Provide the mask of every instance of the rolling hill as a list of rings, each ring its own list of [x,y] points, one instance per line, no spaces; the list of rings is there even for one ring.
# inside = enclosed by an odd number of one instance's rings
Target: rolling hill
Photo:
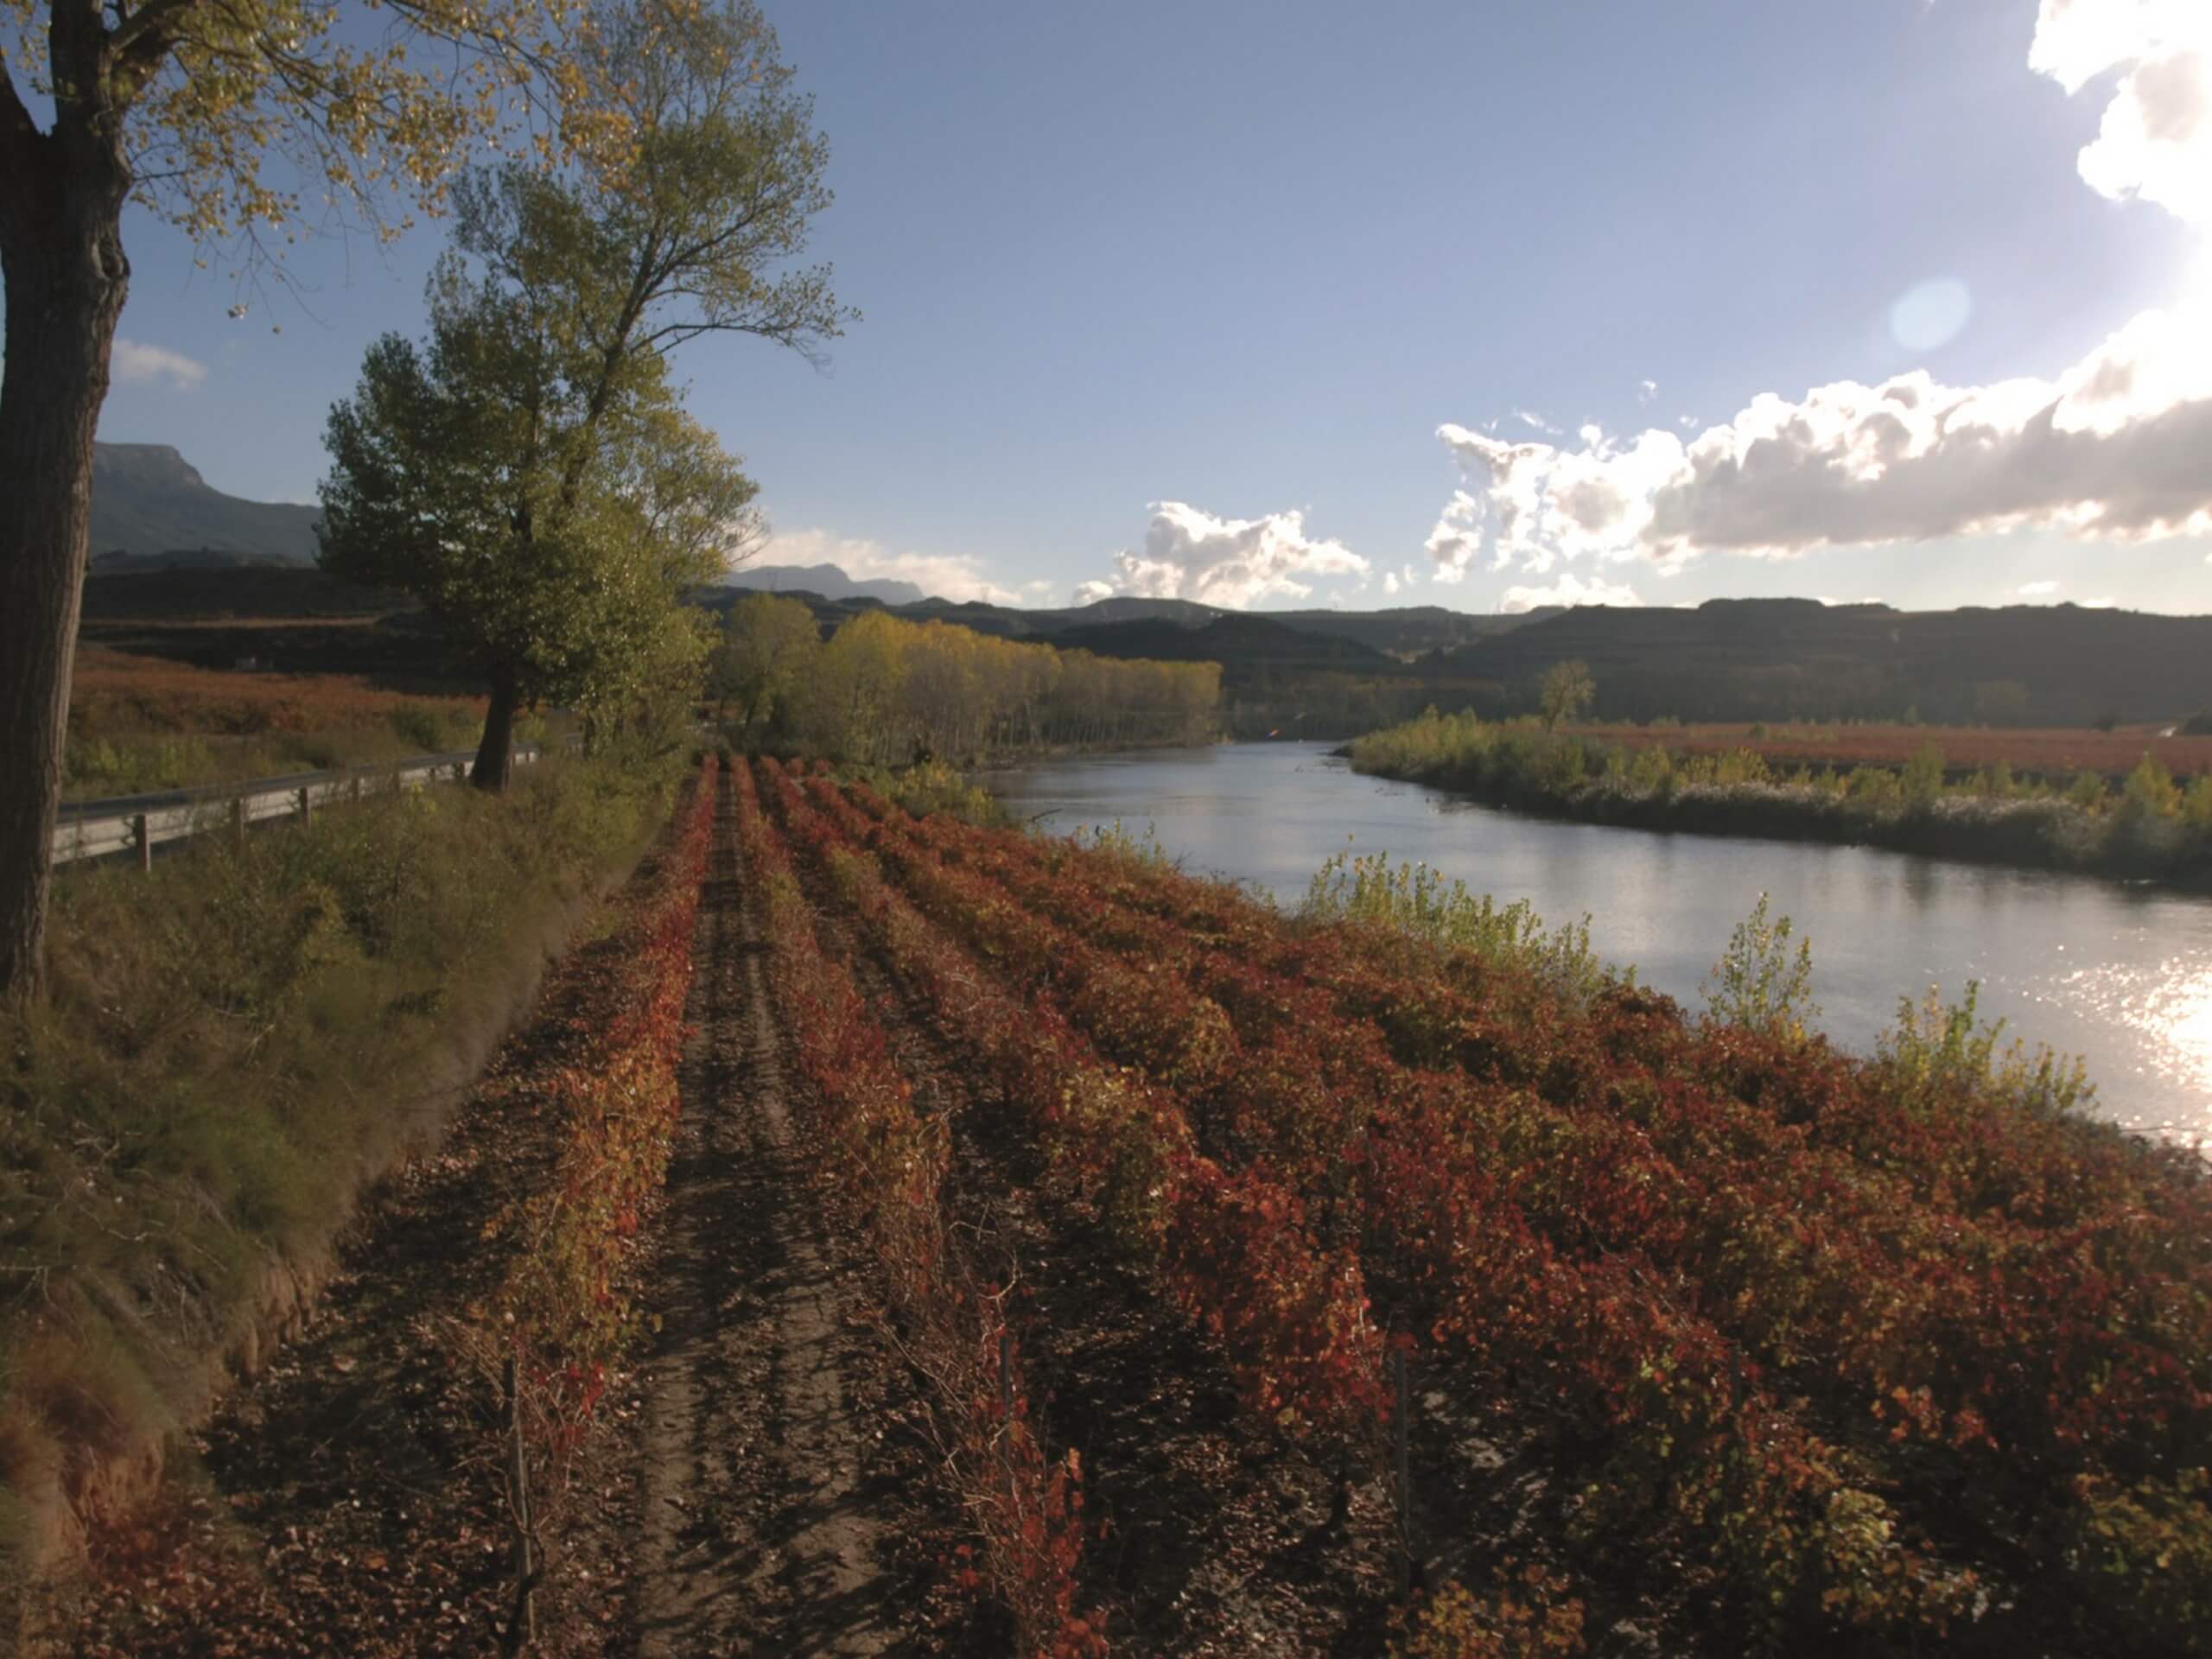
[[[1897,719],[1912,711],[1929,720],[2079,726],[2107,715],[2124,721],[2169,718],[2212,707],[2212,620],[2063,605],[1904,613],[1882,605],[1826,606],[1814,600],[1712,600],[1695,608],[1583,607],[1427,658],[1421,667],[1441,686],[1457,683],[1498,687],[1512,707],[1528,706],[1533,684],[1553,663],[1576,658],[1588,664],[1598,687],[1598,710],[1606,717],[1707,719],[1838,718]]]

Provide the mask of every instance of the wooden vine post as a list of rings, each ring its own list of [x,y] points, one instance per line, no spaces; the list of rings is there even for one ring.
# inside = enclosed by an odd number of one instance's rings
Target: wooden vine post
[[[520,1398],[516,1360],[510,1355],[503,1364],[503,1389],[505,1398],[509,1454],[509,1492],[515,1528],[516,1599],[507,1634],[506,1651],[517,1652],[534,1643],[536,1636],[534,1599],[535,1568]]]
[[[1412,1534],[1408,1407],[1409,1403],[1406,1356],[1402,1347],[1394,1346],[1390,1351],[1390,1366],[1395,1398],[1392,1421],[1396,1517],[1399,1539],[1399,1596],[1402,1602],[1409,1599],[1412,1587],[1414,1541]]]

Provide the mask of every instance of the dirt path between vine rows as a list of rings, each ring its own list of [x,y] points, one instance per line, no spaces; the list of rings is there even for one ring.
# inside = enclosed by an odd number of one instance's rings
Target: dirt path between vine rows
[[[681,1075],[683,1124],[668,1183],[665,1244],[645,1301],[661,1329],[643,1369],[641,1534],[636,1559],[637,1652],[645,1659],[714,1653],[876,1655],[912,1644],[927,1624],[917,1573],[893,1535],[904,1475],[886,1447],[879,1414],[903,1385],[868,1325],[867,1269],[842,1240],[829,1236],[791,1120],[793,1101],[772,1003],[758,900],[739,865],[728,784],[724,782],[703,899],[690,1016],[694,1031]]]

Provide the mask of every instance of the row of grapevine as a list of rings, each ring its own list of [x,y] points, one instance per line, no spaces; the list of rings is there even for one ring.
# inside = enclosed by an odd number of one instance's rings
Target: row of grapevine
[[[1227,1156],[1236,1148],[1352,1237],[1395,1328],[1516,1381],[1533,1409],[1573,1421],[1611,1447],[1591,1487],[1586,1516],[1623,1538],[1692,1554],[1743,1610],[1823,1611],[1870,1623],[1942,1622],[1969,1591],[1969,1580],[1899,1542],[1899,1522],[1848,1454],[1815,1434],[1761,1384],[1759,1369],[1635,1253],[1573,1255],[1544,1236],[1484,1166],[1454,1101],[1344,1092],[1363,1068],[1339,1065],[1356,1031],[1283,1022],[1263,1047],[1243,1045],[1220,1011],[1175,973],[1171,939],[1132,959],[1090,947],[973,872],[891,847],[883,843],[915,902],[1007,972],[1025,993],[1060,1005],[1112,1054],[1211,1105]],[[1369,1054],[1365,1065],[1386,1071],[1388,1055]]]
[[[1376,1421],[1382,1408],[1380,1338],[1367,1319],[1364,1289],[1349,1252],[1318,1248],[1299,1202],[1259,1167],[1231,1172],[1192,1150],[1190,1130],[1168,1094],[1128,1071],[1108,1065],[1055,1009],[1009,998],[976,963],[882,883],[870,862],[856,855],[835,823],[815,810],[791,779],[770,768],[791,835],[811,852],[906,980],[926,997],[940,1019],[989,1065],[1011,1098],[1028,1112],[1057,1175],[1097,1203],[1129,1254],[1151,1267],[1165,1295],[1219,1338],[1248,1408],[1289,1427],[1351,1433]]]
[[[908,1356],[931,1388],[951,1478],[982,1541],[982,1576],[1012,1616],[1025,1654],[1075,1656],[1103,1651],[1100,1631],[1077,1607],[1077,1570],[1082,1539],[1080,1466],[1072,1453],[1055,1462],[1046,1457],[1023,1380],[1020,1344],[1008,1321],[1007,1289],[989,1284],[954,1242],[944,1198],[950,1127],[916,1110],[912,1086],[891,1058],[882,1028],[842,963],[823,950],[780,837],[760,810],[752,774],[740,768],[735,781],[737,836],[771,946],[776,999],[817,1110],[808,1137],[850,1213],[861,1219],[884,1273]]]
[[[558,1164],[548,1185],[493,1223],[518,1246],[504,1281],[488,1306],[489,1322],[518,1361],[527,1409],[540,1446],[558,1456],[582,1437],[606,1388],[608,1368],[634,1331],[636,1319],[625,1279],[642,1211],[665,1180],[678,1111],[677,1074],[684,1034],[684,1008],[691,982],[694,925],[711,836],[718,771],[711,758],[680,809],[669,838],[644,881],[631,889],[613,947],[588,953],[569,1023],[575,1044],[563,1067],[547,1081],[550,1107],[565,1123]]]
[[[1943,1181],[1917,1182],[1713,1081],[1732,1033],[1688,1029],[1670,1010],[1615,994],[1578,1017],[1560,1001],[1510,1031],[1480,1029],[1478,968],[1388,976],[1394,946],[1331,931],[1302,936],[1224,891],[1120,860],[903,815],[817,785],[816,803],[850,838],[883,851],[917,902],[1000,967],[1020,991],[1059,1005],[1102,1049],[1175,1091],[1206,1151],[1264,1160],[1317,1212],[1357,1205],[1366,1277],[1395,1322],[1520,1370],[1507,1326],[1536,1309],[1596,1333],[1587,1307],[1643,1310],[1596,1348],[1624,1367],[1673,1348],[1691,1398],[1643,1402],[1606,1363],[1584,1378],[1609,1429],[1649,1409],[1669,1453],[1634,1490],[1697,1494],[1737,1589],[1797,1615],[1942,1620],[1973,1592],[1967,1575],[1897,1544],[1908,1519],[1953,1534],[1968,1516],[1983,1554],[2060,1563],[2114,1626],[2146,1634],[2164,1628],[2201,1534],[2206,1357],[2202,1191],[2122,1153],[2088,1157],[2070,1204],[2045,1169],[2003,1205],[1963,1202]],[[1722,1466],[1746,1461],[1728,1437],[1752,1433],[1756,1518],[1680,1461],[1685,1439]],[[1436,1281],[1496,1291],[1498,1249],[1546,1294],[1452,1300]],[[1421,1052],[1408,1039],[1436,1010],[1440,986],[1455,1037]],[[2125,1178],[2155,1200],[2114,1213],[2089,1195]],[[1873,1081],[1818,1054],[1807,1068],[1872,1092]],[[1776,1400],[1783,1382],[1819,1408],[1811,1420]],[[1537,1362],[1562,1357],[1533,1326]],[[1850,1450],[1809,1433],[1823,1421]],[[1466,1066],[1469,1049],[1503,1058]]]
[[[2046,1227],[2003,1211],[1966,1217],[1704,1082],[1694,1068],[1662,1067],[1608,1040],[1618,1000],[1579,1023],[1529,1040],[1554,1055],[1547,1089],[1490,1074],[1457,1095],[1458,1109],[1519,1154],[1516,1196],[1558,1240],[1603,1249],[1638,1249],[1663,1270],[1690,1275],[1767,1366],[1808,1370],[1808,1386],[1847,1389],[1843,1411],[1886,1416],[1920,1438],[2000,1454],[2096,1440],[2109,1460],[2132,1445],[2145,1469],[2187,1450],[2170,1435],[2202,1395],[2183,1359],[2190,1333],[2170,1331],[2174,1244],[2195,1243],[2201,1268],[2204,1229],[2174,1225],[2201,1206],[2202,1185],[2166,1195],[2177,1217],[2162,1219],[2133,1205]],[[969,864],[1076,934],[1075,946],[1046,940],[1040,959],[1062,982],[1126,977],[1126,959],[1147,963],[1154,1002],[1183,1009],[1185,1030],[1203,1030],[1209,1006],[1225,1007],[1238,1034],[1284,1043],[1327,1082],[1340,1107],[1420,1084],[1384,1056],[1376,1039],[1403,1030],[1423,991],[1418,979],[1384,982],[1326,935],[1294,941],[1263,966],[1157,919],[1140,929],[1095,899],[1078,868],[1043,869],[1032,842],[970,853]],[[1976,1351],[1993,1335],[2047,1357],[2034,1373],[2005,1373]],[[1172,1035],[1172,1015],[1155,1013],[1142,1031]],[[2044,1327],[2058,1311],[2076,1317],[2064,1332]],[[1559,1058],[1574,1037],[1582,1049],[1569,1065]],[[1864,1294],[1870,1278],[1886,1287],[1878,1302]],[[1284,972],[1290,954],[1306,960],[1305,972]]]

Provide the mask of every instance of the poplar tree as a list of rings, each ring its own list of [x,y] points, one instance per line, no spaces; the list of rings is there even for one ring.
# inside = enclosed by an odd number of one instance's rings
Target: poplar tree
[[[577,0],[0,0],[0,292],[5,306],[4,368],[0,368],[0,994],[32,991],[39,982],[74,645],[87,555],[93,442],[131,271],[121,234],[124,206],[137,202],[205,248],[238,244],[245,258],[275,250],[303,228],[340,225],[397,236],[412,212],[439,210],[454,173],[488,141],[528,149],[547,162],[588,157],[617,168],[627,144],[620,112],[593,106],[579,45],[590,33]]]
[[[627,680],[634,702],[640,663],[698,664],[708,647],[670,652],[668,607],[683,587],[710,580],[759,530],[746,511],[753,488],[679,408],[669,354],[705,334],[752,334],[814,356],[854,314],[836,302],[826,267],[794,268],[814,215],[828,204],[825,147],[759,11],[741,0],[706,7],[647,0],[605,19],[584,61],[593,99],[622,117],[633,151],[622,169],[501,168],[474,173],[458,188],[455,246],[432,282],[430,348],[389,337],[370,350],[359,393],[334,410],[328,434],[334,468],[323,487],[325,568],[418,595],[483,677],[490,709],[471,779],[481,788],[505,786],[514,715],[539,700],[577,703],[596,736],[610,687]]]

